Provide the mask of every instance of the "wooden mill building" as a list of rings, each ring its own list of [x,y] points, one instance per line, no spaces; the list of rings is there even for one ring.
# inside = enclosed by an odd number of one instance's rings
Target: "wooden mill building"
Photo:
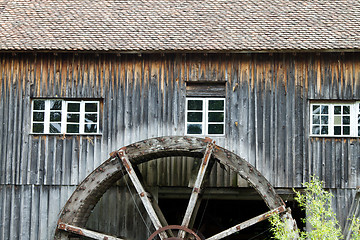
[[[113,239],[144,240],[157,230],[170,225],[183,226],[179,236],[186,230],[198,239],[265,239],[268,234],[266,223],[260,223],[225,238],[210,238],[214,234],[270,210],[282,211],[284,201],[290,207],[296,220],[303,216],[293,201],[292,188],[299,188],[315,174],[324,182],[324,187],[334,195],[333,205],[341,226],[346,227],[348,218],[357,212],[358,197],[356,193],[360,183],[360,3],[354,0],[232,0],[50,0],[46,1],[14,0],[0,0],[0,239],[78,239],[85,235],[93,239]],[[190,197],[197,199],[196,204],[186,223],[184,215]],[[176,231],[158,233],[162,240]],[[158,205],[165,217],[160,216],[157,206],[147,207],[143,203]],[[152,219],[148,209],[155,211],[159,219]],[[133,188],[137,182],[145,189]]]

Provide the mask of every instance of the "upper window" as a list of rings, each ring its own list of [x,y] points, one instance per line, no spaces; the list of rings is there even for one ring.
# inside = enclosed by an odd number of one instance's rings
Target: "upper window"
[[[186,98],[186,135],[202,135],[223,136],[225,133],[225,98]]]
[[[338,103],[310,103],[311,119],[310,118],[311,125],[310,134],[313,136],[324,136],[347,137],[360,137],[360,102],[353,103],[349,102]]]
[[[42,134],[95,134],[99,132],[99,101],[70,101],[58,99],[34,99],[32,102],[32,129],[31,133]]]

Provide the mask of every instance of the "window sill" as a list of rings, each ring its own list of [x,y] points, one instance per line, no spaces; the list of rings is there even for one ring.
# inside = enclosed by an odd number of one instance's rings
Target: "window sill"
[[[101,136],[104,134],[100,133],[80,133],[82,134],[78,133],[64,133],[66,134],[62,133],[30,133],[30,135],[39,136]]]
[[[360,136],[344,136],[338,135],[340,136],[335,136],[319,135],[308,135],[312,138],[352,138],[356,139],[360,138]]]
[[[185,134],[184,136],[196,137],[203,138],[207,137],[212,138],[224,138],[226,137],[225,133],[224,135],[207,135],[191,134]]]

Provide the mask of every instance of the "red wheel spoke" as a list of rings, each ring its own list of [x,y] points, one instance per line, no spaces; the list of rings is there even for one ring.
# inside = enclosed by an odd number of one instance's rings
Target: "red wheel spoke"
[[[262,221],[267,219],[273,215],[276,214],[280,213],[285,211],[285,207],[284,205],[277,208],[260,215],[257,216],[239,224],[234,226],[215,235],[211,237],[206,239],[207,240],[217,240],[222,239],[232,234],[242,230],[255,224]]]
[[[60,222],[58,225],[58,229],[71,233],[81,236],[84,236],[93,239],[104,240],[102,239],[115,240],[125,240],[125,239],[112,236],[97,232],[86,229],[68,224]]]

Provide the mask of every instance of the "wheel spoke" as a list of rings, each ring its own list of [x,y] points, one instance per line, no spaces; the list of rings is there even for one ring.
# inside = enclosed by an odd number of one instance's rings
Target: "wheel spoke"
[[[194,208],[193,213],[190,219],[190,221],[188,225],[188,228],[191,229],[192,229],[195,222],[195,219],[197,215],[198,211],[199,210],[202,199],[202,195],[201,194],[198,198],[198,199]]]
[[[206,150],[202,159],[202,162],[199,169],[196,180],[195,181],[188,205],[183,219],[181,226],[186,227],[188,227],[193,217],[194,209],[196,209],[196,206],[199,206],[198,200],[199,198],[200,190],[202,186],[206,171],[210,161],[210,159],[214,145],[215,145],[214,141],[210,143],[207,146]],[[185,231],[180,230],[178,236],[180,238],[184,238],[186,233],[185,232]]]
[[[150,199],[150,194],[147,193],[144,188],[135,171],[124,150],[120,149],[116,154],[119,159],[120,159],[132,182],[136,190],[139,195],[142,202],[156,230],[157,230],[163,227],[157,213],[156,212]],[[159,235],[161,239],[164,239],[169,238],[168,237],[165,231],[159,234]],[[161,216],[163,217],[163,215],[161,212]],[[158,213],[159,211],[161,209],[158,209]]]
[[[59,224],[58,222],[58,229],[71,233],[81,236],[84,236],[93,239],[104,240],[102,239],[115,240],[125,240],[125,239],[112,236],[97,232],[86,229],[68,224],[60,222]]]
[[[152,205],[154,209],[154,210],[159,218],[160,221],[163,226],[167,226],[169,225],[159,206],[157,202],[158,201],[152,201]],[[169,228],[166,232],[170,237],[174,237],[174,234],[172,230],[170,229]]]
[[[217,240],[222,239],[234,233],[242,230],[257,223],[267,219],[273,215],[276,214],[280,213],[285,211],[285,205],[284,205],[277,208],[260,215],[257,216],[239,224],[234,226],[215,235],[211,237],[206,239],[207,240]]]

